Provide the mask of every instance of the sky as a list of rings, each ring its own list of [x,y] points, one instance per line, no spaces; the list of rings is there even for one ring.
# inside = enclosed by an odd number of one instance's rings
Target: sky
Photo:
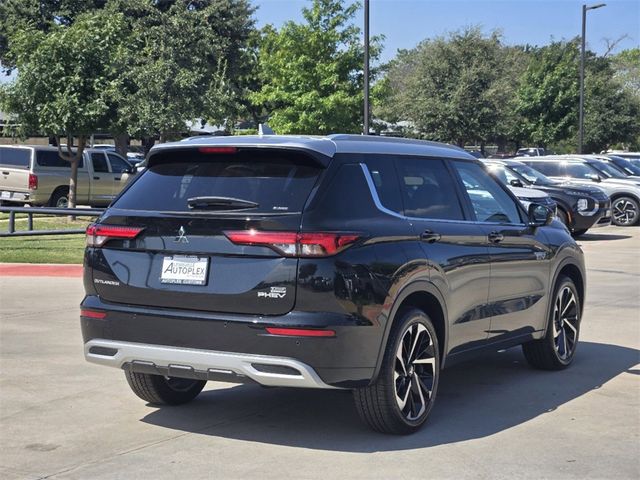
[[[584,2],[577,0],[375,0],[370,0],[370,35],[384,34],[385,38],[381,61],[385,62],[393,58],[398,49],[412,48],[422,40],[438,36],[470,26],[480,25],[485,32],[500,30],[503,35],[503,41],[509,45],[521,44],[544,45],[552,40],[569,39],[581,34],[581,7]],[[606,49],[605,39],[615,40],[626,34],[631,37],[620,42],[616,51],[629,48],[640,47],[640,0],[598,0],[587,4],[607,3],[606,7],[587,12],[587,47],[601,55]],[[307,0],[251,0],[257,8],[255,15],[259,28],[269,23],[277,27],[289,20],[302,21],[301,9],[311,2]],[[363,18],[362,8],[355,21],[362,26]]]

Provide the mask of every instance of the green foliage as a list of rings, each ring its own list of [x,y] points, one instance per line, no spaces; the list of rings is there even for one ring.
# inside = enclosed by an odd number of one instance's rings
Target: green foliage
[[[579,86],[578,80],[579,56],[579,41],[575,39],[569,42],[555,42],[531,52],[531,60],[523,76],[522,83],[517,93],[517,112],[523,117],[519,127],[523,137],[535,145],[546,146],[574,134],[578,125]]]
[[[611,58],[611,62],[614,73],[614,78],[619,81],[623,88],[628,91],[638,100],[640,100],[640,48],[633,48],[621,52]]]
[[[270,113],[269,124],[278,133],[293,133],[324,134],[336,132],[360,132],[362,123],[363,47],[360,40],[360,30],[351,22],[360,5],[354,4],[345,7],[340,0],[314,0],[311,7],[303,9],[304,23],[287,22],[278,32],[272,27],[265,28],[262,35],[259,60],[261,88],[250,97],[254,105],[262,105]],[[371,57],[375,62],[380,52],[379,39],[372,39]]]
[[[509,107],[512,82],[505,80],[506,64],[498,33],[484,37],[479,28],[469,28],[449,36],[423,41],[415,49],[400,51],[397,57],[390,63],[384,83],[380,86],[386,97],[380,100],[376,112],[386,120],[408,120],[413,123],[418,136],[432,140],[449,141],[462,145],[468,142],[484,141],[496,135]]]
[[[625,87],[615,76],[609,59],[600,57],[591,59],[587,64],[585,80],[585,110],[584,133],[584,152],[599,152],[607,149],[613,145],[626,143],[640,135],[640,97],[635,97],[630,89]]]
[[[19,125],[18,133],[25,135],[34,132],[41,132],[48,135],[89,135],[109,122],[112,91],[117,88],[117,82],[113,77],[109,60],[114,50],[121,41],[125,26],[122,14],[105,16],[97,13],[82,14],[71,26],[55,25],[46,33],[30,27],[19,30],[11,38],[11,54],[19,73],[14,82],[0,87],[0,102],[5,110],[14,115]]]
[[[171,133],[182,133],[186,119],[204,118],[220,123],[240,110],[240,96],[244,88],[240,81],[246,64],[247,46],[253,30],[252,9],[246,0],[209,0],[154,3],[143,0],[112,0],[107,4],[106,11],[123,12],[127,20],[128,40],[117,53],[116,62],[120,84],[118,91],[114,92],[116,108],[112,130],[138,136],[159,134],[162,139]]]

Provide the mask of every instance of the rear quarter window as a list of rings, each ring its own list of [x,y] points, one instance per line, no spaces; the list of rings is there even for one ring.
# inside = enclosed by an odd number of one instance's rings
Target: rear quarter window
[[[60,157],[57,151],[51,150],[36,150],[36,162],[38,166],[45,167],[66,168],[70,169],[71,165],[70,162]],[[83,168],[83,159],[81,158],[79,163],[78,168]]]
[[[161,211],[219,211],[223,208],[191,209],[188,200],[199,197],[227,197],[257,203],[256,207],[240,210],[249,213],[276,213],[301,212],[306,201],[321,171],[320,167],[303,155],[290,152],[242,151],[235,154],[206,154],[178,152],[173,156],[164,156],[162,163],[154,165],[144,171],[131,187],[114,203],[114,207],[123,209]]]
[[[0,147],[0,165],[13,168],[29,169],[31,154],[31,150],[26,148],[16,148]]]

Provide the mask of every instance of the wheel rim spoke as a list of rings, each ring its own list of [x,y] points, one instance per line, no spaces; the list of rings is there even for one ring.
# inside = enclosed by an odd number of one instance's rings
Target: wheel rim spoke
[[[553,324],[553,329],[554,345],[557,353],[560,359],[565,360],[570,359],[578,339],[579,312],[579,308],[576,297],[572,289],[568,287],[564,287],[558,294],[555,303],[552,320]]]
[[[414,323],[405,330],[396,352],[396,361],[393,376],[397,405],[407,420],[414,421],[421,417],[426,411],[432,396],[437,366],[435,356],[436,350],[430,334],[426,327],[420,323]]]

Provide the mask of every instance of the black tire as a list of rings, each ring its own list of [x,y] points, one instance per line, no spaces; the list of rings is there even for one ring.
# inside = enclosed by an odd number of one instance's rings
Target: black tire
[[[532,367],[545,370],[560,370],[569,366],[572,362],[578,345],[581,319],[582,307],[576,287],[572,279],[565,276],[559,276],[553,295],[553,304],[551,305],[546,334],[542,339],[531,341],[522,345],[524,355],[527,361]]]
[[[572,233],[572,228],[569,222],[569,220],[568,216],[566,212],[560,208],[558,208],[557,211],[557,215],[556,215],[561,222],[566,226],[570,233],[571,231]]]
[[[417,309],[410,309],[401,313],[390,334],[379,374],[375,382],[368,386],[354,390],[354,398],[357,410],[363,421],[376,431],[392,434],[410,434],[418,430],[426,421],[435,402],[440,371],[440,360],[437,335],[430,319],[425,313]],[[400,351],[407,354],[407,359],[415,358],[407,362],[401,362],[395,354]],[[409,352],[407,347],[417,336],[416,347]],[[400,406],[404,396],[404,409]],[[404,370],[404,374],[396,374]],[[427,394],[430,386],[430,395]],[[397,390],[401,395],[396,395]]]
[[[49,201],[49,206],[51,207],[68,208],[68,202],[69,192],[68,188],[60,187],[55,190],[52,195]]]
[[[130,387],[137,396],[151,404],[158,405],[178,405],[186,403],[192,400],[201,392],[207,381],[184,379],[148,374],[132,372],[125,370],[125,376]]]
[[[634,198],[626,196],[623,196],[612,199],[611,205],[612,209],[612,223],[618,226],[631,226],[637,224],[640,219],[640,206],[638,201]]]
[[[576,230],[572,232],[572,236],[575,237],[577,237],[585,234],[588,230],[589,229],[579,229],[581,230]]]

